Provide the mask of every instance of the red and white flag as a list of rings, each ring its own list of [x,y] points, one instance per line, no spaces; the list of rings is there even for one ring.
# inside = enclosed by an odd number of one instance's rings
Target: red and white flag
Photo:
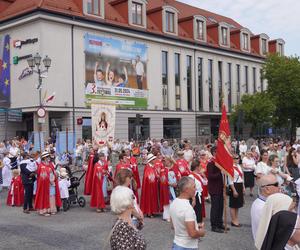
[[[219,132],[217,148],[215,160],[215,164],[219,169],[227,174],[233,179],[234,174],[233,161],[231,142],[231,138],[230,137],[231,135],[230,128],[227,116],[225,104],[222,104],[222,115],[219,128]]]
[[[45,100],[45,103],[47,103],[53,100],[55,96],[55,92]]]

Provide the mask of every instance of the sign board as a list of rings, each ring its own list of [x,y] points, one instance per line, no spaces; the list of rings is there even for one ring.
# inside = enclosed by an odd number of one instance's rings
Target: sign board
[[[90,107],[92,102],[105,100],[112,105],[118,105],[127,108],[147,108],[148,104],[147,64],[148,59],[147,55],[148,51],[147,44],[116,38],[92,35],[93,34],[85,34],[85,67],[86,71],[85,88],[86,106]]]
[[[8,121],[11,122],[22,122],[22,110],[20,109],[8,109]]]

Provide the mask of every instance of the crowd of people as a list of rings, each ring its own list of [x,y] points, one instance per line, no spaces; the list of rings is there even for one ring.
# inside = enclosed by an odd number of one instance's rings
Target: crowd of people
[[[204,218],[207,217],[206,202],[211,204],[209,213],[211,232],[222,233],[230,228],[223,222],[224,198],[224,185],[229,199],[231,226],[238,228],[242,226],[239,219],[239,210],[244,206],[247,187],[251,198],[255,193],[258,186],[258,198],[253,202],[251,210],[251,223],[253,236],[257,249],[295,249],[300,240],[297,229],[298,218],[296,213],[300,210],[293,200],[297,200],[300,183],[300,141],[292,144],[286,141],[274,139],[239,141],[233,139],[231,144],[234,163],[234,178],[227,177],[215,164],[217,142],[194,146],[189,140],[173,141],[149,139],[143,143],[117,141],[101,145],[89,140],[78,140],[73,157],[67,152],[61,155],[56,152],[55,143],[49,140],[46,144],[44,152],[32,152],[32,147],[26,140],[15,138],[13,141],[0,143],[0,190],[4,188],[8,189],[7,206],[23,206],[23,212],[27,214],[36,211],[43,216],[51,216],[57,213],[65,200],[69,197],[68,191],[73,168],[80,169],[85,172],[83,195],[90,196],[90,206],[98,213],[105,213],[110,208],[119,217],[110,234],[111,249],[146,249],[146,243],[140,231],[144,224],[144,216],[151,218],[161,216],[162,220],[171,223],[174,229],[173,249],[198,249],[198,238],[205,236]],[[280,240],[285,248],[274,248]],[[284,233],[279,225],[285,228]]]

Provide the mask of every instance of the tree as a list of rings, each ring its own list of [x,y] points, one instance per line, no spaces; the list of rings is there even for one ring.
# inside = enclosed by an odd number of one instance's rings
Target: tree
[[[291,131],[295,132],[295,128],[300,125],[300,64],[299,57],[284,57],[277,55],[269,55],[263,68],[263,77],[267,80],[268,84],[267,93],[271,98],[274,103],[276,108],[274,114],[274,122],[276,126],[281,127],[286,127],[291,126]]]
[[[243,95],[240,104],[235,106],[230,118],[232,122],[236,123],[238,122],[241,126],[241,121],[238,121],[241,113],[243,114],[243,121],[252,125],[252,134],[258,127],[258,125],[266,123],[272,123],[274,118],[274,113],[276,109],[274,102],[266,92],[262,92],[260,93],[256,93],[252,95]]]

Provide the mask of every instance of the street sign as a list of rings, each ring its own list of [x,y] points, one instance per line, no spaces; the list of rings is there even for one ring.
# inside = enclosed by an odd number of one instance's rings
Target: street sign
[[[8,109],[8,119],[6,119],[10,122],[22,122],[22,110],[20,109]]]

